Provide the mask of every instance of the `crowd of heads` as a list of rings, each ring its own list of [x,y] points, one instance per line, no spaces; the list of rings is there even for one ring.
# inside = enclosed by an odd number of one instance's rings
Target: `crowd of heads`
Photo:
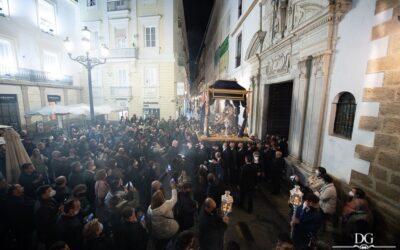
[[[240,185],[240,164],[258,162],[260,157],[271,160],[288,155],[287,142],[275,136],[266,136],[263,141],[256,140],[251,143],[236,143],[210,144],[199,142],[196,133],[199,128],[198,121],[185,118],[162,120],[151,118],[144,119],[134,116],[130,119],[123,119],[117,124],[104,124],[86,128],[71,125],[65,133],[58,131],[51,136],[35,143],[24,130],[21,134],[23,144],[32,161],[20,166],[21,173],[18,184],[2,185],[5,221],[3,229],[9,236],[17,241],[35,236],[35,241],[30,240],[26,243],[5,240],[2,244],[19,249],[29,246],[42,245],[49,249],[53,245],[53,249],[63,249],[67,247],[78,249],[104,236],[111,241],[120,221],[142,221],[145,229],[143,218],[147,216],[147,208],[158,209],[171,197],[171,187],[164,185],[171,179],[176,183],[179,201],[191,196],[195,207],[194,212],[198,213],[204,204],[205,211],[214,211],[219,210],[221,196],[226,185]],[[24,218],[29,220],[29,229],[22,232],[16,229],[15,221],[7,219],[7,215],[16,216],[14,212],[15,203],[23,203],[27,208]],[[175,243],[178,250],[194,238],[190,231],[180,230],[184,232]],[[241,151],[242,163],[236,163],[224,153],[227,148],[231,151]],[[62,232],[71,228],[79,231],[79,236],[68,235],[64,237]],[[265,178],[268,174],[268,166],[259,166],[257,171]],[[43,211],[49,214],[47,224],[42,222],[45,216]],[[192,223],[178,220],[179,223],[192,225]],[[69,223],[68,218],[76,219],[73,224]],[[18,202],[13,199],[19,197]]]

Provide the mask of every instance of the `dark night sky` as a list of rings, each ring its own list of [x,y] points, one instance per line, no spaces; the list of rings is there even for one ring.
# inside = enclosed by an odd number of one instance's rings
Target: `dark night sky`
[[[194,62],[195,62],[203,37],[208,21],[214,0],[183,0],[184,5],[185,17],[187,32],[189,50],[190,58],[190,69],[191,79],[194,79],[196,66]]]

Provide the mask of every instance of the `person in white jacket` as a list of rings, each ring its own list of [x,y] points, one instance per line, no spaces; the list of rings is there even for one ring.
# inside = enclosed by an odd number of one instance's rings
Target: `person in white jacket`
[[[332,215],[336,212],[337,198],[337,192],[335,187],[333,183],[333,180],[331,176],[327,174],[326,174],[322,176],[322,178],[325,184],[316,192],[314,193],[319,197],[320,201],[320,205],[321,211],[323,218],[323,223],[322,227],[323,231],[325,229],[326,221]]]
[[[151,225],[151,236],[153,239],[157,250],[164,250],[169,240],[179,231],[179,226],[177,222],[174,218],[173,209],[177,201],[177,192],[176,188],[175,181],[171,180],[172,197],[170,200],[166,200],[162,191],[158,190],[154,193],[152,197],[151,204],[148,208],[147,213],[148,219]]]

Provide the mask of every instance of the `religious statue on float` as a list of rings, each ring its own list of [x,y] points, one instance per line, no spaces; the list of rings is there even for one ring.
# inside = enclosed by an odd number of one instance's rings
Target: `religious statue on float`
[[[225,136],[228,136],[230,134],[235,133],[234,128],[235,130],[235,111],[234,106],[229,102],[231,101],[227,100],[225,102],[225,106],[223,112],[216,116],[217,118],[216,123],[224,126],[224,132]]]

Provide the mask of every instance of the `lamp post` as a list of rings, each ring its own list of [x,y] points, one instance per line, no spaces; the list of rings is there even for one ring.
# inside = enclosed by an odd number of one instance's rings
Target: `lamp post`
[[[296,185],[295,186],[291,191],[290,189],[290,194],[289,203],[293,205],[293,211],[292,220],[296,218],[296,211],[298,207],[302,204],[303,194],[300,189],[300,186]],[[291,239],[293,236],[294,226],[292,226],[291,231]]]
[[[84,50],[85,54],[80,56],[74,57],[72,56],[73,46],[72,40],[71,42],[67,36],[64,41],[64,45],[70,59],[79,63],[84,66],[87,70],[88,74],[88,85],[89,95],[90,115],[91,125],[95,125],[94,105],[93,102],[92,84],[91,71],[95,66],[106,63],[106,58],[109,52],[109,51],[105,44],[101,44],[100,51],[102,58],[92,57],[90,55],[90,45],[91,31],[85,26],[82,30],[82,46]]]

